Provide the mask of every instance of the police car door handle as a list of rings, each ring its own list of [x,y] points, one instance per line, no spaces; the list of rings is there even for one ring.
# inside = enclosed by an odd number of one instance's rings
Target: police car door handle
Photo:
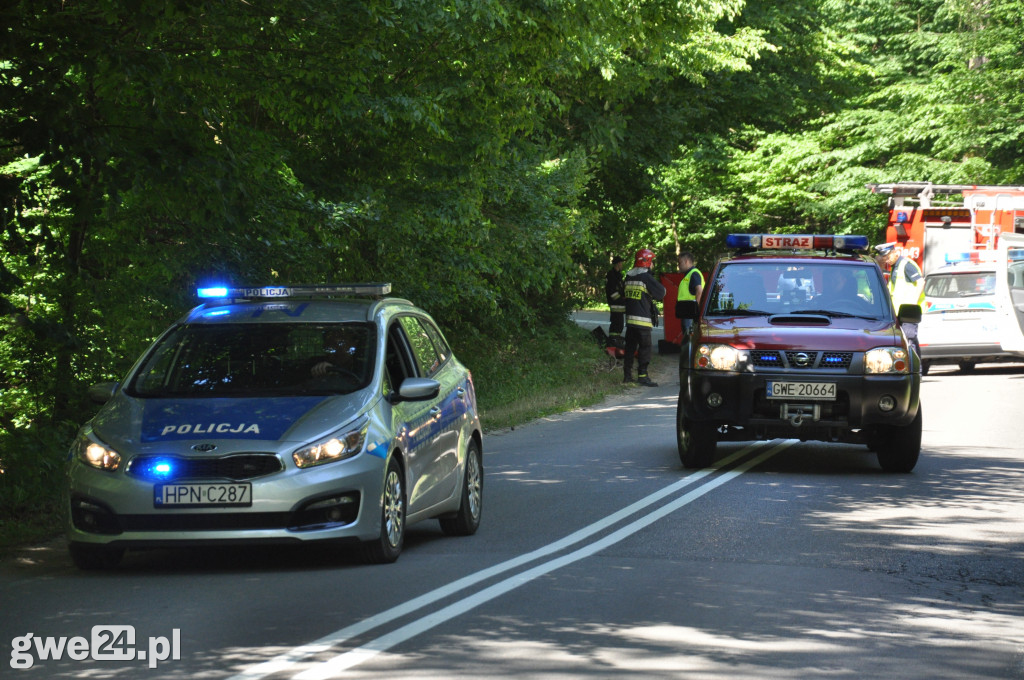
[[[457,398],[465,400],[466,389],[461,386],[457,388]]]
[[[442,414],[442,410],[438,407],[434,406],[435,407],[431,407],[429,412],[431,416],[431,418],[435,420],[440,419]]]

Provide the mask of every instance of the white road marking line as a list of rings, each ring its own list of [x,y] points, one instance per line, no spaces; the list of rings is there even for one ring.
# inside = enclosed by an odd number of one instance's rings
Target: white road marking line
[[[750,460],[696,488],[677,499],[628,524],[608,535],[573,552],[541,564],[517,574],[380,637],[356,649],[341,654],[294,676],[295,680],[326,680],[426,631],[523,585],[536,578],[592,555],[625,539],[729,481],[795,443],[795,440],[787,440]]]
[[[714,467],[700,470],[630,505],[559,540],[530,552],[474,573],[318,639],[242,671],[227,680],[256,680],[285,671],[309,657],[323,652],[348,640],[495,576],[576,544],[705,477],[765,444],[756,442],[719,461]],[[792,444],[796,440],[788,440],[742,465],[626,527],[632,527],[639,522],[647,522],[622,535],[624,528],[581,550],[512,577],[375,640],[360,648],[340,655],[322,664],[327,665],[344,658],[344,668],[337,669],[331,664],[329,673],[335,673],[354,666],[401,642],[552,570],[593,553],[592,546],[605,547],[619,541],[659,518],[722,484]],[[322,676],[307,674],[321,667],[315,666],[295,677],[306,679]],[[619,536],[614,542],[604,543],[612,536]],[[417,628],[425,622],[431,622],[424,629]],[[405,630],[405,637],[393,637]],[[493,593],[484,599],[480,599],[484,593]],[[578,554],[574,559],[562,562],[567,558]],[[505,584],[515,584],[496,591]],[[452,612],[439,619],[442,612]],[[385,640],[386,646],[377,648]]]

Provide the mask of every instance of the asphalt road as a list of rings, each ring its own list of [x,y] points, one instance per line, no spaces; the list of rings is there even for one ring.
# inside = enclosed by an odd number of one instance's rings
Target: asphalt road
[[[909,475],[883,473],[872,455],[855,446],[780,441],[725,445],[714,469],[684,472],[676,456],[673,423],[678,382],[669,357],[662,357],[657,389],[637,387],[603,404],[489,435],[485,441],[485,507],[482,528],[473,538],[445,538],[433,522],[411,528],[406,552],[394,566],[364,566],[354,554],[325,549],[182,550],[129,553],[120,569],[103,573],[77,573],[57,540],[0,563],[2,678],[328,678],[730,678],[1024,678],[1024,429],[1017,406],[1024,401],[1024,366],[983,366],[969,376],[938,367],[923,381],[924,449],[918,468]],[[82,647],[114,639],[106,626],[132,627],[135,645],[108,644],[104,651],[135,649],[147,658],[96,660]],[[80,638],[72,658],[42,660],[28,637]]]

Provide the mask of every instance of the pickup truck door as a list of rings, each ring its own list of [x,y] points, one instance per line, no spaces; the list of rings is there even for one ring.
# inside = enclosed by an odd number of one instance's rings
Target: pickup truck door
[[[998,258],[996,264],[996,296],[1000,343],[1004,350],[1024,357],[1024,234],[1002,233],[999,238]]]

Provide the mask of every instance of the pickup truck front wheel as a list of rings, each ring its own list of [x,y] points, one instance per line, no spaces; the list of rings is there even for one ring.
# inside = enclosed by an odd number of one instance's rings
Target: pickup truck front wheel
[[[886,472],[910,473],[915,467],[919,457],[922,437],[922,410],[919,406],[916,416],[910,424],[903,426],[879,426],[871,440],[871,448],[875,450],[879,464]]]
[[[697,422],[685,417],[682,405],[682,397],[677,407],[676,425],[678,454],[683,467],[690,469],[707,467],[713,462],[717,443],[717,437],[715,428],[712,424]]]

